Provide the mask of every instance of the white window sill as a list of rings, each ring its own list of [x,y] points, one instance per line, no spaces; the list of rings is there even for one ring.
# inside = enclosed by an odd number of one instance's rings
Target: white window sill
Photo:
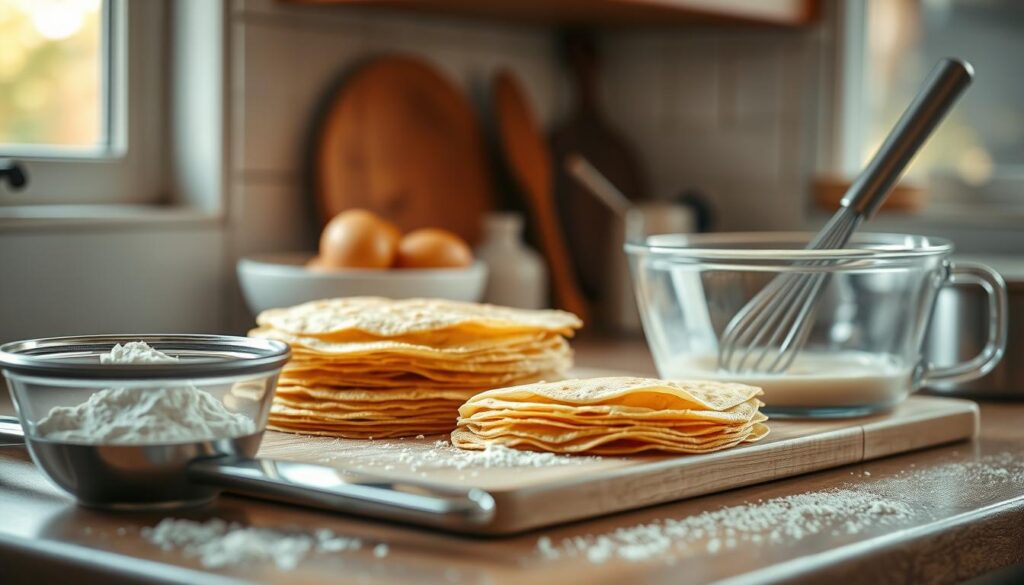
[[[0,206],[0,232],[60,228],[104,228],[137,228],[147,226],[208,226],[220,224],[223,218],[222,213],[208,212],[182,206],[132,205],[36,205],[32,206]]]

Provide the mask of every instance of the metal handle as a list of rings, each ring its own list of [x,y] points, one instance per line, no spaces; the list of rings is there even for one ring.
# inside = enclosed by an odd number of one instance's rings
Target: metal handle
[[[926,366],[922,376],[922,384],[965,382],[982,377],[995,368],[1005,351],[1008,332],[1008,302],[1006,285],[1001,275],[991,268],[982,264],[965,262],[952,264],[946,285],[963,284],[976,284],[985,291],[988,302],[988,336],[985,346],[978,355],[965,362],[949,366],[937,367],[930,364]]]
[[[933,69],[923,88],[908,107],[871,160],[858,176],[841,200],[841,206],[851,208],[866,219],[872,217],[913,157],[971,82],[974,68],[967,62],[959,59],[943,59]]]
[[[577,153],[570,153],[565,160],[565,168],[573,177],[615,214],[620,217],[624,217],[633,206],[632,202],[602,173],[584,157]]]
[[[489,523],[495,515],[495,501],[490,494],[477,488],[455,489],[351,473],[330,467],[295,462],[265,459],[216,458],[195,461],[187,467],[190,479],[254,497],[298,504],[331,510],[444,528],[471,528]]]
[[[28,182],[28,176],[23,165],[14,160],[6,159],[0,159],[0,187],[6,181],[10,186],[12,190],[19,190],[24,188]]]
[[[24,433],[18,418],[9,416],[0,416],[0,442],[15,443],[19,444],[24,442]]]

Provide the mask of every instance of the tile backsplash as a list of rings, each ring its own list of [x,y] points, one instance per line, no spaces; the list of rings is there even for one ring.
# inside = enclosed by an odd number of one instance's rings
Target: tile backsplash
[[[818,39],[808,31],[715,31],[686,29],[672,32],[630,32],[606,34],[603,45],[606,102],[609,114],[632,143],[645,163],[655,197],[667,198],[693,188],[706,194],[718,211],[717,230],[784,229],[801,225],[804,212],[808,179],[815,162],[810,144],[817,107],[815,85]]]
[[[444,72],[472,98],[480,95],[496,70],[506,66],[519,72],[542,120],[549,121],[555,114],[557,75],[550,36],[542,29],[471,25],[391,14],[368,14],[335,8],[325,18],[306,13],[314,9],[299,7],[279,15],[250,10],[234,14],[232,31],[235,71],[233,87],[236,137],[233,168],[244,174],[279,176],[298,172],[313,112],[340,76],[361,60],[377,54],[402,53],[418,55]]]
[[[542,124],[549,129],[563,116],[571,97],[551,28],[401,12],[294,5],[267,0],[235,0],[230,13],[230,151],[231,163],[230,238],[232,255],[307,249],[315,242],[302,175],[313,113],[340,75],[364,58],[383,53],[411,53],[433,64],[463,88],[479,112],[486,111],[485,91],[497,70],[508,67],[518,74]],[[718,229],[776,229],[799,226],[803,221],[809,172],[814,166],[812,140],[817,95],[815,89],[820,41],[812,30],[716,30],[687,28],[656,31],[633,30],[611,31],[600,34],[603,109],[637,152],[656,197],[669,198],[689,188],[704,192],[718,210]],[[250,317],[239,310],[235,323],[247,323]]]
[[[546,126],[556,119],[560,89],[554,41],[548,29],[425,17],[401,13],[282,5],[271,1],[239,2],[232,13],[232,170],[235,204],[243,207],[252,187],[265,194],[270,189],[289,202],[301,201],[301,177],[313,113],[340,76],[364,58],[387,53],[413,54],[436,66],[465,91],[479,112],[487,85],[500,68],[510,68],[519,74],[540,119]],[[244,252],[272,251],[301,242],[285,231],[292,227],[281,225],[278,233],[267,233],[262,242],[252,241]]]

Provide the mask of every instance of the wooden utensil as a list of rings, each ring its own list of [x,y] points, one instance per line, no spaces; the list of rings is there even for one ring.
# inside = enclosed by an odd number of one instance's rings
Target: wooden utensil
[[[572,312],[586,320],[589,312],[585,300],[577,284],[553,197],[553,178],[551,153],[518,82],[509,71],[501,71],[493,82],[493,100],[499,140],[505,161],[524,198],[550,270],[556,302],[559,307]]]
[[[365,63],[344,79],[323,116],[315,150],[314,189],[321,226],[342,210],[357,207],[369,209],[396,223],[403,231],[427,226],[449,229],[473,244],[478,240],[483,215],[492,207],[493,195],[481,132],[474,111],[461,92],[435,69],[420,60],[404,56],[386,56]]]
[[[622,136],[611,125],[601,110],[598,89],[598,57],[592,37],[585,33],[573,32],[563,38],[563,51],[575,92],[575,101],[572,113],[551,137],[556,171],[555,193],[563,231],[582,290],[590,301],[601,301],[606,294],[607,268],[613,255],[622,254],[619,243],[608,242],[615,220],[614,214],[567,173],[564,161],[571,153],[578,153],[589,161],[629,199],[635,201],[644,199],[648,194],[643,174],[634,154]]]

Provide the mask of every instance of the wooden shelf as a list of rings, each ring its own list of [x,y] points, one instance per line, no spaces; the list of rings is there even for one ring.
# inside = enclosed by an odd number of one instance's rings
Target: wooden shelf
[[[496,19],[571,26],[616,26],[739,25],[792,27],[805,26],[816,22],[818,13],[818,0],[283,0],[295,4],[375,7]]]
[[[912,180],[905,179],[896,184],[880,208],[879,212],[919,212],[926,208],[928,203],[928,191],[924,185],[916,183]],[[840,206],[840,201],[854,181],[850,178],[826,175],[813,178],[812,186],[815,201],[820,209],[830,212],[837,210]]]

